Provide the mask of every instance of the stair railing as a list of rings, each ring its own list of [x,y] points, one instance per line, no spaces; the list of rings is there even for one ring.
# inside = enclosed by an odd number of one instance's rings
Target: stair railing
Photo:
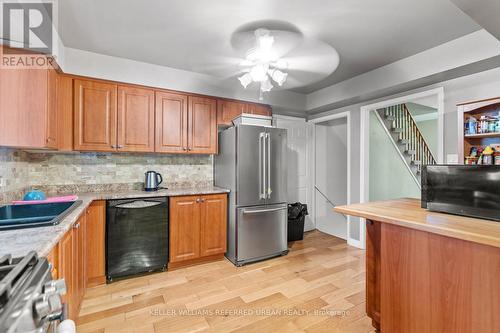
[[[315,184],[314,188],[322,195],[320,196],[323,196],[327,203],[331,205],[334,209],[337,205],[332,202],[328,197],[326,194],[324,194]],[[344,214],[340,213],[342,215],[347,218],[348,217]]]
[[[400,138],[406,142],[408,150],[415,153],[413,160],[418,161],[423,165],[436,164],[436,161],[425,139],[419,129],[414,119],[405,104],[394,105],[386,109],[390,115],[394,118],[394,127],[401,129]]]

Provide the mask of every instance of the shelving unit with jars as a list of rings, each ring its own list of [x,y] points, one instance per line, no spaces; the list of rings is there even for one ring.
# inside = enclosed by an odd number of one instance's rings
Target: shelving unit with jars
[[[500,98],[481,101],[459,105],[463,113],[463,155],[465,164],[500,164]]]

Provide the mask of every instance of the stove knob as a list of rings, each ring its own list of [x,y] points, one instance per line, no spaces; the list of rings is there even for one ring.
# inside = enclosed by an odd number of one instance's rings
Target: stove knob
[[[59,312],[63,309],[62,308],[61,296],[57,294],[52,294],[48,296],[48,301],[51,313],[54,314],[55,312]]]
[[[49,294],[57,294],[62,295],[66,294],[67,291],[65,281],[64,279],[60,279],[58,280],[54,280],[47,282],[44,286],[44,293]]]
[[[34,305],[34,311],[36,316],[40,319],[42,319],[46,317],[51,314],[51,308],[48,300],[46,296],[45,295],[41,295],[35,300]]]

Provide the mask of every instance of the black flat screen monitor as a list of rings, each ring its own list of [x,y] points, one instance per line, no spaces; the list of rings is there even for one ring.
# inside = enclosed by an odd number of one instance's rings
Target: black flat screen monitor
[[[500,222],[500,165],[430,165],[423,168],[422,177],[422,207],[434,211],[494,220]]]

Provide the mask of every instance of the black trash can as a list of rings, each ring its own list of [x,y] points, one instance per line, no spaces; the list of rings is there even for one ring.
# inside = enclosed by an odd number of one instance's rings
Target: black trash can
[[[304,230],[305,216],[308,215],[307,206],[308,205],[299,202],[292,204],[288,204],[288,241],[294,241],[303,240]]]

